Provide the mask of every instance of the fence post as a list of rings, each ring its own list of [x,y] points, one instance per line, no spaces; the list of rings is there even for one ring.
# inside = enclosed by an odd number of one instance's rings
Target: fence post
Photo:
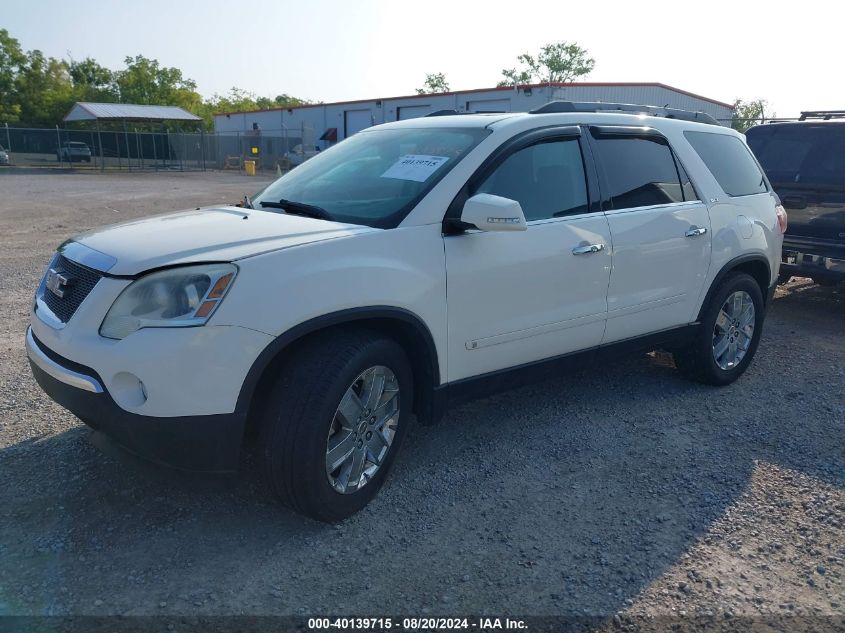
[[[172,159],[171,152],[170,139],[169,128],[166,128],[166,137],[167,159],[166,167],[169,168],[169,164]]]
[[[128,131],[127,130],[126,121],[124,118],[123,122],[123,126],[125,138],[125,142],[127,150],[127,163],[128,169],[131,173],[131,155],[129,145]]]
[[[119,144],[119,137],[117,131],[115,131],[114,134],[115,136],[116,146],[118,161],[119,170],[122,170],[122,165],[121,154]]]
[[[202,171],[206,171],[205,150],[205,141],[204,128],[200,127],[200,145],[201,155]]]
[[[57,153],[59,162],[61,167],[63,163],[63,155],[61,149],[61,140],[59,127],[57,123],[55,127],[57,136]],[[70,159],[70,155],[68,158]]]
[[[91,142],[92,152],[92,157],[94,160],[94,166],[96,169],[96,155],[93,150],[93,148],[95,144],[94,139],[94,135],[93,131],[90,131]]]
[[[104,172],[104,155],[101,135],[99,123],[99,118],[96,123],[97,134],[100,152],[100,164],[101,172]]]
[[[5,126],[5,127],[7,142],[7,148],[10,153],[12,152],[8,123],[6,121]]]
[[[157,159],[156,136],[157,136],[155,132],[153,132],[152,135],[152,140],[154,160],[154,169],[157,173],[158,169]]]
[[[139,160],[139,167],[142,171],[144,166],[143,159],[141,155],[141,148],[140,137],[138,133],[138,129],[134,128],[136,139],[136,148],[138,152]]]

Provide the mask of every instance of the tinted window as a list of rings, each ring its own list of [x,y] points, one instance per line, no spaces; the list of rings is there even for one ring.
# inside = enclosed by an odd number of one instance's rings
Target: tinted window
[[[544,142],[518,150],[505,159],[485,180],[474,193],[488,193],[519,201],[528,221],[586,212],[588,202],[584,168],[579,142],[573,139]]]
[[[613,209],[630,208],[673,203],[685,201],[679,175],[671,150],[662,139],[646,137],[598,137],[596,141],[598,156],[605,174]]]
[[[762,165],[769,179],[775,183],[792,183],[845,185],[845,125],[835,124],[771,124],[750,129],[747,134],[747,141]]]
[[[745,144],[737,137],[723,134],[688,131],[684,133],[687,139],[711,172],[723,190],[730,196],[742,196],[766,192],[767,188],[764,177]]]

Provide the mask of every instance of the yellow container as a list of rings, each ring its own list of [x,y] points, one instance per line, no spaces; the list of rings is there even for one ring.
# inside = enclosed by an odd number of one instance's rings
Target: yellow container
[[[256,161],[250,160],[244,160],[244,166],[245,172],[247,176],[256,176]]]

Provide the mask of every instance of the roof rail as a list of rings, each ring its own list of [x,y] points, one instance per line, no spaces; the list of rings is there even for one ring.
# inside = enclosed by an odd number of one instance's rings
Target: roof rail
[[[830,120],[834,118],[845,118],[845,110],[833,110],[829,111],[802,111],[798,120],[803,121],[809,119],[817,119]]]
[[[507,113],[504,111],[497,111],[491,110],[467,112],[462,112],[452,109],[442,109],[424,115],[424,117],[452,116],[457,115],[487,114],[502,114]]]
[[[593,102],[552,101],[529,112],[533,114],[588,112],[621,112],[654,116],[715,125],[719,125],[718,121],[710,115],[703,112],[697,112],[665,107],[617,103]]]

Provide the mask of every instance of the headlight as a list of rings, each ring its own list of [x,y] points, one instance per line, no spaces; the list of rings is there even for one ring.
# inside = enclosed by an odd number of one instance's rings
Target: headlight
[[[123,290],[109,310],[100,328],[100,334],[106,338],[121,339],[140,329],[148,327],[185,327],[205,324],[221,302],[237,273],[237,268],[231,264],[209,264],[203,265],[179,267],[149,274],[135,281]]]

